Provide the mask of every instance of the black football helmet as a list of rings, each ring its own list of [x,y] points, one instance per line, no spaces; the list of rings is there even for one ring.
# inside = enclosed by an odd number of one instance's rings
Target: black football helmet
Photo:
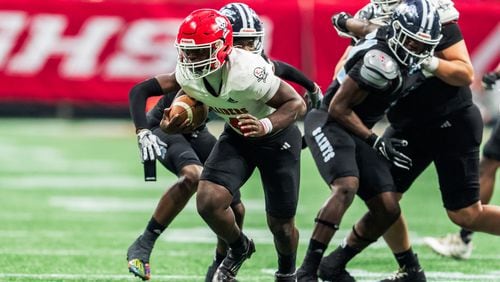
[[[220,9],[219,11],[228,18],[231,23],[233,30],[234,47],[249,45],[247,41],[251,41],[251,51],[258,54],[262,53],[263,48],[264,30],[262,22],[254,10],[244,3],[229,3]]]
[[[395,9],[392,15],[387,40],[389,47],[399,61],[404,65],[411,67],[415,67],[421,64],[424,59],[432,55],[441,38],[441,27],[439,15],[435,8],[431,4],[428,0],[403,0]]]

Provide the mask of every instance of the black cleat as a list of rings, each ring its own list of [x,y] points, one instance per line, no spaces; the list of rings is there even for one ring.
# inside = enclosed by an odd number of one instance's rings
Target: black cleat
[[[220,263],[215,260],[213,260],[212,264],[208,267],[207,272],[205,278],[205,282],[212,282],[214,275],[217,269],[220,264]]]
[[[295,273],[284,274],[276,272],[275,275],[275,282],[296,282],[297,280],[297,274]]]
[[[244,261],[250,258],[255,251],[255,246],[252,240],[248,239],[247,247],[243,253],[236,253],[230,248],[227,255],[217,269],[213,277],[212,282],[233,282],[237,281],[235,277],[240,268]]]
[[[323,257],[318,268],[318,277],[325,281],[348,282],[354,282],[355,280],[344,268],[334,267],[339,264],[335,263],[336,256],[332,255]]]
[[[403,266],[402,268],[401,268],[395,273],[389,277],[379,281],[382,282],[426,282],[426,278],[425,274],[423,270],[420,266],[418,266],[407,268]]]
[[[300,282],[318,282],[318,277],[316,273],[314,273],[308,272],[301,267],[297,270],[297,281]]]

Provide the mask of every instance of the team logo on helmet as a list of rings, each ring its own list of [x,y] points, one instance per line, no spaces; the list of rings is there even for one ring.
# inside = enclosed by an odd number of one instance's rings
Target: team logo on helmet
[[[257,79],[258,82],[263,81],[265,84],[268,74],[265,68],[263,67],[256,67],[254,70],[254,75]]]
[[[224,18],[220,17],[216,17],[218,18],[215,18],[215,21],[218,27],[222,30],[228,29],[227,28],[227,22]]]
[[[225,18],[221,17],[217,17],[216,19],[215,17],[215,21],[219,29],[223,31],[223,37],[225,38],[229,32],[228,27],[227,20]]]
[[[415,18],[419,16],[417,10],[416,6],[412,5],[399,5],[397,9],[397,12],[403,15],[404,15],[405,18]],[[409,24],[413,24],[413,22],[412,21],[408,21]]]

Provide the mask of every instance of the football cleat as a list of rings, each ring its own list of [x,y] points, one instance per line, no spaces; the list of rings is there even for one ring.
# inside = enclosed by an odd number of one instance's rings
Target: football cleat
[[[333,267],[338,264],[335,261],[336,257],[337,256],[330,254],[330,255],[323,257],[318,268],[318,277],[325,281],[348,282],[353,282],[356,280],[343,268]]]
[[[316,273],[312,273],[308,272],[301,267],[297,270],[297,281],[300,282],[318,282],[318,277]]]
[[[400,268],[398,271],[389,277],[380,281],[381,282],[426,282],[426,278],[425,274],[423,270],[419,265],[415,267],[408,268],[404,267]]]
[[[211,282],[213,279],[215,273],[217,269],[220,264],[214,259],[211,265],[208,267],[207,272],[205,278],[205,282]]]
[[[233,282],[237,281],[235,278],[240,268],[244,261],[250,258],[255,251],[255,245],[251,239],[246,239],[248,240],[247,247],[243,253],[235,253],[230,247],[228,254],[219,266],[216,271],[212,280],[212,282]]]
[[[437,253],[444,256],[449,257],[456,259],[466,259],[470,258],[472,251],[473,247],[472,242],[466,243],[462,240],[459,234],[448,234],[447,236],[439,238],[431,237],[424,237],[424,243]]]
[[[276,272],[275,275],[275,282],[296,282],[297,280],[297,275],[294,271],[294,273],[282,274],[283,273]]]
[[[149,260],[153,245],[145,243],[142,239],[142,235],[136,239],[128,249],[127,254],[128,267],[129,271],[135,275],[143,280],[149,280],[151,276]]]
[[[133,273],[135,275],[134,276],[138,277],[144,281],[151,279],[151,275],[149,263],[145,263],[142,261],[138,259],[133,259],[128,262],[128,266],[129,272]]]

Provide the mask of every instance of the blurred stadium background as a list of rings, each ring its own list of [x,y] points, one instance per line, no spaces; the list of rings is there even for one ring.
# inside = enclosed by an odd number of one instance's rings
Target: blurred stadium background
[[[159,167],[159,181],[154,183],[143,183],[134,129],[128,115],[128,91],[132,85],[155,74],[172,71],[175,65],[176,51],[173,45],[179,23],[193,9],[205,7],[217,9],[232,1],[174,0],[0,0],[0,159],[2,163],[0,171],[0,281],[122,281],[135,279],[126,272],[125,250],[143,229],[164,189],[176,180],[174,176]],[[349,41],[338,37],[330,22],[330,15],[340,11],[355,12],[369,1],[309,0],[245,1],[261,15],[266,27],[266,52],[273,58],[285,61],[301,69],[325,89],[331,80],[333,69]],[[431,168],[418,181],[403,201],[403,211],[407,215],[413,240],[430,281],[500,281],[500,238],[481,234],[474,235],[475,250],[470,261],[455,261],[437,256],[422,245],[422,238],[458,230],[447,218],[441,203],[434,172]],[[215,238],[196,213],[194,203],[190,204],[158,242],[152,258],[153,281],[201,281],[212,256]],[[500,2],[496,0],[458,0],[454,2],[460,13],[460,23],[476,72],[476,81],[472,87],[486,123],[495,118],[498,112],[499,88],[489,92],[482,91],[480,77],[500,62]],[[242,191],[248,211],[245,227],[257,243],[257,253],[241,270],[241,281],[271,281],[275,267],[275,257],[271,236],[266,227],[260,183],[254,176]],[[309,152],[305,149],[303,156],[301,194],[297,222],[302,234],[297,261],[302,259],[313,224],[312,220],[328,192],[316,169]],[[396,270],[396,263],[383,242],[378,242],[348,266],[360,281],[374,281]],[[350,209],[332,246],[336,245],[353,223],[367,209],[357,200]],[[219,132],[221,124],[216,122],[211,125],[213,132]],[[498,191],[491,202],[500,204]]]

